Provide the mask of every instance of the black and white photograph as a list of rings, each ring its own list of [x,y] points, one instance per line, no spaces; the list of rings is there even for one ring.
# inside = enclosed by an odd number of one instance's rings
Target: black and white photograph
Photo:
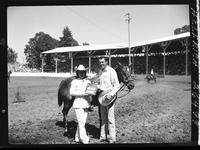
[[[150,4],[115,4],[53,5],[8,5],[6,9],[6,47],[6,66],[7,98],[6,103],[8,107],[1,110],[2,114],[7,114],[8,146],[12,147],[37,145],[38,146],[52,145],[61,146],[81,146],[86,145],[90,146],[147,145],[197,145],[198,121],[198,110],[199,106],[198,99],[198,81],[199,77],[198,68],[198,42],[195,38],[196,27],[199,17],[199,12],[188,3],[158,4]]]

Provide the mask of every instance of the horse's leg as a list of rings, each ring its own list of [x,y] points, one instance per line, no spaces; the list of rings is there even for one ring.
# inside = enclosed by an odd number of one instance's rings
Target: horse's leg
[[[67,116],[69,111],[72,106],[73,103],[71,101],[70,103],[64,104],[63,111],[62,109],[63,116],[63,120],[65,131],[66,133],[68,131],[67,126]]]

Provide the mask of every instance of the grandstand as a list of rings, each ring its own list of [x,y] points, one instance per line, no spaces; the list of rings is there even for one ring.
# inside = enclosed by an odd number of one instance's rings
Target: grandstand
[[[159,39],[149,41],[133,43],[130,44],[131,52],[132,63],[131,67],[132,73],[137,74],[145,74],[149,73],[150,69],[153,67],[156,73],[164,76],[167,75],[191,75],[191,57],[189,48],[190,40],[189,41],[190,33],[188,32],[177,35],[166,37]],[[128,66],[129,57],[128,48],[129,48],[127,43],[117,43],[119,44],[96,45],[77,46],[69,47],[62,47],[56,48],[52,50],[46,51],[41,54],[46,55],[56,53],[69,53],[69,59],[64,62],[58,61],[56,62],[59,69],[54,69],[60,72],[69,72],[74,73],[74,67],[78,65],[78,64],[82,64],[89,68],[89,73],[93,72],[97,72],[98,64],[97,58],[100,56],[109,56],[109,64],[113,67],[115,66],[117,61],[119,61],[124,64]],[[61,63],[66,63],[66,67],[62,68],[59,68],[59,64],[63,64]],[[42,71],[44,71],[44,67],[42,64]]]

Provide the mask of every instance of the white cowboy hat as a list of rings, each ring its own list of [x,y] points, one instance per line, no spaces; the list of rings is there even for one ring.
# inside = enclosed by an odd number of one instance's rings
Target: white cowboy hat
[[[79,65],[76,70],[77,71],[86,71],[86,69],[83,65]]]

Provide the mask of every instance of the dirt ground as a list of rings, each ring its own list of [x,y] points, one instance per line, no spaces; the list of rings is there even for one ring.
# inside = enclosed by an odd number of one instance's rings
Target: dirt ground
[[[144,76],[136,76],[135,87],[129,94],[126,88],[118,94],[118,98],[116,102],[115,109],[116,122],[117,144],[158,143],[173,143],[178,144],[191,142],[191,76],[167,76],[164,78],[158,78],[155,84],[153,80],[148,84],[144,78]],[[73,108],[69,111],[68,118],[68,133],[64,134],[63,120],[62,111],[62,107],[58,107],[57,100],[57,92],[59,83],[64,78],[40,77],[11,77],[11,81],[8,84],[8,110],[9,144],[13,145],[17,144],[74,144],[74,137],[77,124],[75,113]],[[90,137],[90,144],[101,144],[99,141],[99,126],[97,108],[96,106],[94,110],[88,114],[86,129]]]

